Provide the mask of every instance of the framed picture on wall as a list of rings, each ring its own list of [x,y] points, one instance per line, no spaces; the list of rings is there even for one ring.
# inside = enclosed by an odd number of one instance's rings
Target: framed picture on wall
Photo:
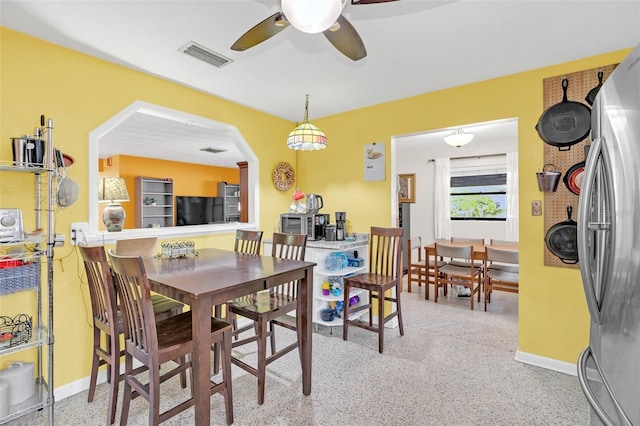
[[[415,203],[415,174],[398,174],[398,203]]]

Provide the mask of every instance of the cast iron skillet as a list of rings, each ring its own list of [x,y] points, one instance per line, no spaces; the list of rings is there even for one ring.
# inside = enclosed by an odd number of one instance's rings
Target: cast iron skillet
[[[570,149],[571,145],[578,143],[582,140],[589,134],[591,127],[591,109],[586,105],[579,102],[567,100],[568,79],[564,77],[562,81],[563,95],[563,100],[544,111],[535,127],[541,139],[547,144],[558,147],[559,151],[565,151]]]
[[[568,220],[554,224],[547,232],[545,238],[546,247],[565,264],[576,264],[578,260],[577,229],[577,223],[571,219],[572,213],[572,208],[569,204],[567,208]]]
[[[599,81],[598,85],[591,89],[585,98],[585,101],[591,106],[593,105],[595,98],[603,83],[603,72],[604,71],[600,70],[597,75]]]
[[[581,194],[580,193],[581,181],[585,166],[585,160],[584,160],[571,166],[565,174],[563,178],[563,182],[569,191],[577,195]],[[590,145],[585,145],[584,149],[585,155],[585,159],[587,157]]]

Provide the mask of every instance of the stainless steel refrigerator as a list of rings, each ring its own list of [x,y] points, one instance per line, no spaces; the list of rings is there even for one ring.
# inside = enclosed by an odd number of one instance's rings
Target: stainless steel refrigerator
[[[587,157],[579,199],[578,216],[578,249],[581,275],[591,319],[589,345],[582,353],[578,361],[578,377],[582,388],[591,406],[591,423],[611,425],[640,425],[640,44],[612,73],[598,92],[592,110],[591,146]]]

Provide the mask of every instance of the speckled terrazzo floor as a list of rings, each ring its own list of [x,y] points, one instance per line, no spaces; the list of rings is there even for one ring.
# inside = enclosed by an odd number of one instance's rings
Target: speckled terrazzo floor
[[[589,408],[575,377],[516,362],[514,358],[517,347],[517,295],[495,292],[487,313],[482,306],[471,312],[468,298],[441,297],[437,304],[424,300],[424,292],[414,287],[412,292],[402,295],[405,335],[400,337],[397,328],[386,331],[384,355],[377,352],[377,336],[365,330],[349,328],[349,341],[342,341],[342,327],[321,327],[314,333],[312,395],[302,396],[299,359],[295,351],[269,365],[266,382],[267,392],[265,405],[257,406],[257,379],[233,366],[234,425],[570,425],[588,425]],[[87,391],[57,402],[55,408],[55,425],[104,425],[106,416],[107,384],[99,384],[94,403],[86,403]],[[129,425],[147,425],[147,401],[139,398],[132,402]],[[176,378],[164,384],[161,398],[164,403],[187,397],[188,391],[180,389]],[[217,395],[212,397],[211,425],[224,425],[222,398]],[[45,424],[44,413],[34,413],[6,424],[12,426]],[[193,408],[162,424],[171,425],[193,424]],[[284,340],[290,338],[284,329],[277,337]],[[249,359],[254,355],[251,348],[245,356]]]

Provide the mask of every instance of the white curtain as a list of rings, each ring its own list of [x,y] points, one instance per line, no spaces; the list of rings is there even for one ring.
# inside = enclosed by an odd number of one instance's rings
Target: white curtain
[[[434,175],[434,193],[435,225],[435,239],[449,239],[451,235],[450,206],[450,160],[447,158],[435,160]]]
[[[519,237],[518,236],[519,231],[518,226],[518,158],[517,153],[506,153],[507,175],[507,190],[506,235],[506,240],[511,240],[518,241]]]

